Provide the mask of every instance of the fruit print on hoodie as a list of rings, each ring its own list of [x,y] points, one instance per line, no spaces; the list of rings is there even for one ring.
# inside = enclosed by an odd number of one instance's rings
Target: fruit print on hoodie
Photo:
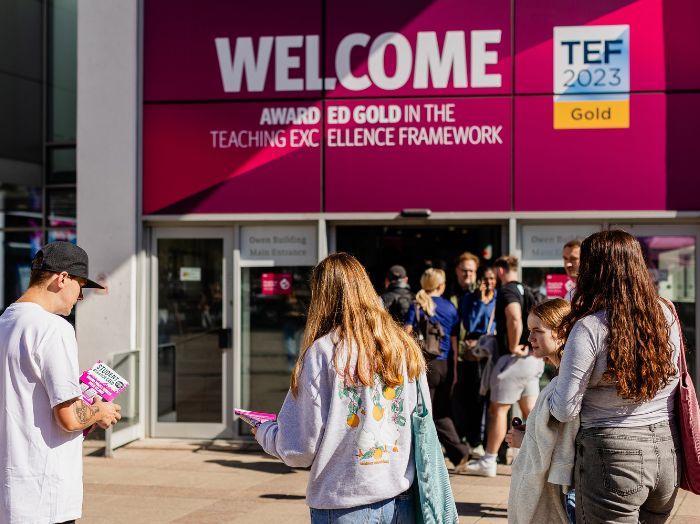
[[[367,411],[362,408],[362,400],[358,389],[346,386],[339,389],[339,397],[348,399],[348,412],[346,423],[351,429],[360,429],[356,442],[357,450],[357,456],[361,465],[369,465],[388,464],[391,454],[399,451],[398,442],[400,434],[399,426],[403,427],[407,423],[403,412],[404,404],[402,396],[403,390],[403,382],[397,387],[385,386],[378,375],[376,374],[372,391],[372,403],[371,416],[367,416]]]

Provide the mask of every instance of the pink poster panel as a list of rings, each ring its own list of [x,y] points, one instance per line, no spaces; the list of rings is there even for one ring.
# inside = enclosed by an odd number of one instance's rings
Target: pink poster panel
[[[321,199],[320,132],[321,109],[319,104],[296,102],[273,103],[147,104],[144,109],[144,166],[143,209],[145,214],[160,213],[176,213],[319,212]]]
[[[434,211],[505,211],[511,208],[511,102],[509,98],[486,98],[369,100],[327,102],[325,165],[326,212],[400,212],[405,208],[428,208]]]
[[[320,95],[320,36],[322,32],[322,2],[291,2],[283,0],[267,0],[263,2],[235,2],[228,0],[147,0],[144,4],[144,100],[149,101],[312,97]]]
[[[568,292],[575,288],[576,285],[574,280],[570,279],[567,275],[557,274],[548,274],[546,277],[546,294],[547,298],[565,298]]]
[[[326,29],[322,28],[324,8],[321,2],[286,2],[281,0],[241,3],[228,0],[209,0],[205,5],[195,0],[149,0],[145,4],[144,56],[144,97],[146,101],[295,98],[318,97],[323,90],[341,97],[450,95],[508,93],[511,87],[510,1],[470,2],[459,0],[404,0],[327,2],[325,11]]]
[[[666,94],[632,94],[630,98],[630,127],[621,129],[575,129],[557,130],[552,127],[553,111],[551,95],[516,97],[515,110],[515,211],[627,210],[662,210],[667,208],[666,147]]]
[[[511,67],[510,0],[491,0],[487,2],[456,0],[384,0],[380,2],[369,0],[327,2],[326,70],[329,77],[326,87],[330,97],[485,95],[511,92]]]
[[[662,90],[666,88],[665,49],[663,18],[663,2],[659,0],[593,0],[582,2],[575,0],[530,0],[526,2],[515,2],[515,46],[516,52],[515,93],[553,93],[554,62],[553,35],[554,27],[599,26],[629,25],[629,62],[631,91]],[[585,47],[587,60],[595,68],[594,62],[605,62],[605,39],[593,36],[583,39],[570,38],[566,44],[574,54],[583,53]],[[605,81],[594,76],[592,83]],[[615,45],[609,44],[610,49],[616,49]]]

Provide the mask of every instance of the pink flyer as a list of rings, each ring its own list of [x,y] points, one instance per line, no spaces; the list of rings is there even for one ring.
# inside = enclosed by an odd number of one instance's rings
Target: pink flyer
[[[93,367],[83,372],[80,378],[80,383],[82,391],[82,398],[85,403],[92,405],[94,401],[94,396],[99,396],[105,401],[110,401],[117,397],[129,384],[125,379],[104,363],[98,361]]]
[[[266,413],[250,411],[236,408],[233,412],[237,415],[245,422],[256,428],[260,425],[265,422],[272,421],[276,421],[276,415],[271,413]]]

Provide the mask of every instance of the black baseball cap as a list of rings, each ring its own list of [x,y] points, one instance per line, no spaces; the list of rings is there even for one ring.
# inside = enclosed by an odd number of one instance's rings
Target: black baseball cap
[[[31,269],[57,273],[66,272],[71,276],[85,279],[88,282],[82,287],[87,288],[105,289],[104,287],[89,279],[88,276],[88,255],[83,249],[73,243],[62,241],[56,241],[47,244],[38,251],[32,260]]]
[[[394,265],[389,268],[388,275],[387,275],[390,281],[395,281],[406,277],[407,275],[406,271],[404,267],[400,265]]]

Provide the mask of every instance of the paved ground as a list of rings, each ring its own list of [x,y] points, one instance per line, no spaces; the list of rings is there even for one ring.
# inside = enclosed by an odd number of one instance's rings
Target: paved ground
[[[285,524],[308,523],[308,511],[303,499],[308,475],[306,471],[291,469],[261,453],[236,451],[224,445],[204,447],[195,443],[184,443],[179,441],[145,440],[117,450],[113,458],[101,458],[99,448],[86,448],[85,467],[85,497],[83,523],[153,524],[158,523],[247,523],[261,524],[281,522]],[[451,477],[461,523],[506,523],[506,506],[511,467],[499,465],[499,475],[494,479],[457,475]],[[678,498],[672,522],[676,524],[700,523],[700,497],[681,491]]]

